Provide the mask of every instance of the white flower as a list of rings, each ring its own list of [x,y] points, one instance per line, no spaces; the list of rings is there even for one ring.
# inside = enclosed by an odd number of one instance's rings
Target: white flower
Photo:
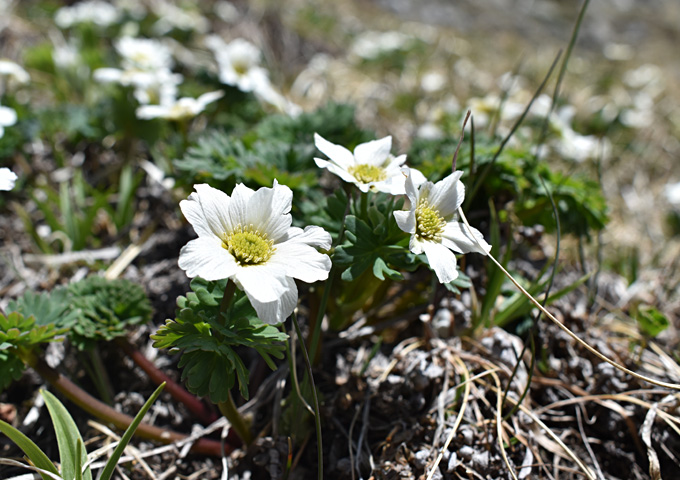
[[[406,154],[395,157],[390,153],[392,140],[391,136],[361,144],[356,147],[353,154],[345,147],[331,143],[315,133],[315,146],[331,160],[314,159],[319,168],[326,168],[332,173],[349,183],[353,183],[364,193],[373,190],[398,195],[405,193],[404,183],[405,179],[401,171],[401,166],[406,160]],[[427,180],[418,170],[412,169],[413,181],[418,185]]]
[[[180,203],[181,210],[198,234],[198,238],[191,241],[180,250],[179,266],[191,277],[200,276],[209,281],[230,278],[240,289],[244,290],[260,319],[266,323],[275,324],[282,322],[290,315],[296,306],[298,293],[294,278],[310,283],[327,279],[331,264],[330,258],[315,249],[329,249],[331,245],[331,236],[319,226],[309,226],[303,229],[291,226],[292,191],[275,180],[272,188],[261,188],[255,191],[241,184],[237,184],[230,196],[205,184],[195,185],[196,192]]]
[[[219,37],[213,35],[206,39],[206,45],[214,52],[219,69],[219,78],[222,83],[233,86],[244,92],[250,92],[269,79],[267,72],[260,64],[261,52],[256,46],[244,39],[238,38],[227,44]]]
[[[680,182],[675,183],[670,183],[665,185],[664,190],[665,195],[667,200],[672,206],[676,208],[680,207]]]
[[[403,33],[395,31],[381,32],[370,31],[362,34],[356,38],[351,48],[351,53],[357,57],[364,59],[373,59],[383,54],[405,49],[414,41],[413,37]]]
[[[121,17],[119,10],[114,6],[107,2],[102,0],[91,0],[80,2],[72,6],[63,7],[56,11],[55,22],[60,28],[68,28],[80,23],[92,23],[101,27],[106,27],[119,21]]]
[[[456,257],[453,251],[460,253],[478,252],[487,255],[491,248],[478,230],[457,221],[457,212],[464,200],[465,190],[460,178],[463,172],[456,171],[435,184],[428,181],[417,188],[413,181],[412,170],[404,167],[406,194],[410,202],[410,211],[394,211],[395,218],[400,229],[411,234],[409,249],[416,254],[425,253],[429,263],[441,283],[448,283],[457,278]],[[470,233],[470,229],[474,235],[474,239]]]
[[[122,37],[116,41],[115,47],[122,59],[122,65],[125,70],[139,70],[149,72],[153,72],[162,69],[170,69],[173,65],[172,53],[169,47],[157,40],[153,39],[130,37]]]
[[[203,94],[196,99],[188,97],[184,97],[168,103],[163,103],[159,105],[144,105],[137,108],[136,112],[137,118],[144,119],[163,118],[171,120],[181,120],[193,117],[197,115],[203,111],[207,105],[217,100],[223,96],[224,92],[220,90]]]
[[[17,175],[8,168],[0,168],[0,190],[7,191],[12,190],[18,177]]]
[[[185,31],[195,31],[199,33],[204,33],[208,31],[210,26],[208,20],[196,10],[186,10],[178,6],[168,2],[157,2],[152,5],[155,15],[160,19],[153,25],[152,29],[155,34],[161,36],[170,32],[175,28]]]
[[[0,105],[0,138],[4,137],[4,127],[14,125],[17,120],[17,115],[15,110],[11,108]]]
[[[24,84],[30,82],[30,77],[26,70],[22,67],[16,63],[8,60],[0,60],[0,75],[4,75],[8,76],[18,83]]]

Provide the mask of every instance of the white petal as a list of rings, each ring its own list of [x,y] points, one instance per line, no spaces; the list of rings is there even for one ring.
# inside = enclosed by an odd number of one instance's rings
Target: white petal
[[[411,204],[411,208],[414,212],[417,206],[419,198],[419,189],[416,187],[412,173],[410,168],[404,167],[401,171],[406,176],[405,183],[405,192]]]
[[[401,155],[400,155],[395,158],[391,159],[390,164],[391,165],[393,165],[400,166],[404,164],[407,158],[407,154],[403,154]]]
[[[0,106],[0,125],[4,127],[14,125],[17,120],[17,114],[15,110],[9,107]]]
[[[414,209],[409,211],[394,211],[394,216],[398,226],[403,231],[410,234],[414,234],[416,229],[416,222],[415,213]]]
[[[233,202],[227,194],[206,184],[193,185],[196,190],[198,201],[200,202],[204,217],[209,229],[217,236],[221,238],[223,234],[232,230],[232,224],[229,217],[230,211],[230,207]]]
[[[228,210],[228,222],[229,227],[228,231],[231,231],[240,225],[244,227],[248,226],[248,204],[250,199],[255,193],[253,190],[243,184],[237,184],[232,192],[231,199]]]
[[[360,182],[344,168],[336,164],[329,161],[323,160],[318,158],[314,158],[315,162],[320,168],[327,168],[329,172],[330,172],[338,176],[344,181],[349,183],[353,183],[359,186]]]
[[[439,210],[440,215],[447,218],[453,215],[463,202],[465,193],[464,185],[459,180],[462,175],[463,171],[456,171],[446,177],[435,184],[430,190],[428,198],[429,205]]]
[[[221,242],[217,238],[200,237],[191,241],[181,249],[178,263],[181,269],[185,270],[189,277],[199,276],[210,281],[222,279],[231,277],[236,272],[237,265],[234,259],[225,249],[221,247]]]
[[[285,235],[292,222],[292,218],[290,214],[292,203],[293,193],[291,189],[284,185],[279,185],[275,179],[273,188],[260,188],[250,197],[247,207],[247,217],[246,222],[253,225],[262,232],[267,234],[268,238],[275,241]]]
[[[392,136],[388,136],[381,139],[372,141],[358,145],[354,151],[354,156],[357,164],[363,164],[379,166],[383,166],[390,153],[392,141]]]
[[[326,250],[330,249],[332,241],[330,234],[320,227],[316,226],[308,226],[303,230],[297,227],[293,227],[289,229],[286,236],[286,240],[294,239],[298,242],[303,242],[308,245]]]
[[[284,322],[287,317],[291,315],[297,305],[298,293],[295,281],[291,278],[286,278],[286,291],[277,299],[270,302],[262,302],[248,294],[248,290],[246,293],[259,318],[264,322],[270,324],[276,324]]]
[[[416,254],[420,254],[423,253],[424,249],[424,243],[426,242],[420,241],[416,235],[412,235],[410,239],[409,245],[409,249],[412,253]]]
[[[159,105],[142,105],[136,109],[136,114],[137,118],[141,119],[148,120],[156,118],[163,118],[167,116],[170,111],[167,107]]]
[[[260,265],[240,266],[236,269],[235,278],[249,297],[265,303],[274,301],[283,295],[286,292],[287,278],[285,270],[282,266],[269,262]]]
[[[13,189],[16,181],[18,177],[15,173],[8,168],[0,168],[0,190],[9,191]]]
[[[114,68],[100,68],[94,71],[93,76],[94,80],[105,83],[115,82],[119,82],[122,78],[123,72],[122,70]]]
[[[197,98],[197,102],[204,108],[207,105],[223,97],[225,92],[221,90],[216,91],[210,92],[203,94]]]
[[[295,238],[284,243],[276,246],[276,252],[268,262],[268,264],[280,266],[285,272],[287,276],[299,279],[307,283],[312,283],[327,279],[331,266],[331,261],[328,255],[320,253],[313,247],[299,241]]]
[[[457,278],[458,274],[456,266],[457,261],[454,253],[443,245],[439,243],[429,242],[423,242],[423,248],[427,257],[430,266],[435,272],[440,283],[448,283]]]
[[[465,253],[474,252],[486,255],[491,250],[491,246],[485,241],[482,233],[473,227],[470,227],[475,238],[473,238],[467,226],[462,223],[454,222],[448,222],[442,235],[442,242],[445,246],[454,250],[460,253]]]
[[[412,168],[410,168],[410,172],[412,180],[413,183],[415,187],[418,187],[427,181],[426,177],[419,170]]]
[[[316,133],[314,135],[316,147],[330,159],[334,163],[346,170],[351,166],[356,164],[353,154],[349,150],[342,146],[331,143]]]
[[[215,233],[211,230],[200,203],[197,193],[191,193],[187,200],[180,201],[180,209],[187,220],[193,227],[199,237],[216,237]]]

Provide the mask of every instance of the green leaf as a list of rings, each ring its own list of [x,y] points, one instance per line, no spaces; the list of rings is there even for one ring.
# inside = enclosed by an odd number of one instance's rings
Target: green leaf
[[[59,472],[52,462],[47,456],[34,442],[21,432],[0,419],[0,431],[8,437],[23,451],[32,463],[37,467],[59,476]],[[48,475],[40,474],[44,480],[53,480]]]
[[[635,317],[638,324],[638,327],[643,334],[650,337],[655,337],[665,330],[671,325],[667,317],[657,309],[651,306],[643,306],[638,308]]]
[[[83,442],[82,438],[73,419],[63,404],[52,394],[48,391],[40,390],[51,417],[55,430],[60,456],[60,460],[62,471],[62,476],[66,479],[75,478],[77,466],[87,462],[87,454],[83,450],[78,457],[77,441]],[[89,467],[85,472],[83,478],[86,480],[93,480]]]
[[[152,394],[142,407],[126,430],[101,473],[98,480],[110,480],[115,468],[127,445],[131,439],[143,418],[157,398],[159,397],[165,385],[164,381]]]

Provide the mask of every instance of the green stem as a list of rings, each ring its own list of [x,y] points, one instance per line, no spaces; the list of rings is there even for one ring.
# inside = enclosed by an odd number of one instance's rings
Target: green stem
[[[298,339],[300,343],[311,384],[311,389],[314,402],[314,412],[317,440],[318,480],[323,480],[323,459],[322,436],[320,416],[320,410],[318,398],[313,376],[312,367],[305,344],[303,340],[302,333],[297,320],[297,316],[294,311],[291,315]]]
[[[228,396],[226,401],[217,404],[220,411],[229,421],[234,429],[245,445],[249,445],[252,441],[252,437],[249,426],[238,410],[235,404],[230,391],[227,391]],[[228,279],[220,305],[220,312],[226,319],[234,296],[236,288],[236,283]]]
[[[92,377],[98,392],[102,396],[102,400],[109,405],[113,403],[113,390],[110,379],[105,369],[100,355],[98,349],[92,349],[88,351],[91,361]]]
[[[368,207],[368,192],[361,192],[360,203],[360,207],[361,215],[363,219],[367,219],[368,217],[367,213]]]
[[[228,311],[235,293],[236,288],[236,284],[232,281],[228,280],[224,291],[220,306],[220,313],[227,314]]]
[[[250,429],[243,417],[237,409],[230,391],[229,390],[227,400],[223,402],[218,403],[218,407],[220,411],[229,421],[234,429],[245,445],[250,445],[252,441],[252,436],[250,432]]]
[[[31,351],[22,351],[17,353],[24,363],[32,368],[58,391],[67,398],[82,409],[100,420],[111,424],[124,431],[133,422],[133,418],[110,407],[81,389],[67,378],[55,370]],[[136,436],[157,441],[166,444],[177,442],[186,439],[187,436],[176,432],[144,423],[140,423],[135,433]],[[221,442],[202,438],[193,443],[192,450],[195,453],[214,456],[222,456]],[[226,451],[230,452],[234,448],[227,444]]]

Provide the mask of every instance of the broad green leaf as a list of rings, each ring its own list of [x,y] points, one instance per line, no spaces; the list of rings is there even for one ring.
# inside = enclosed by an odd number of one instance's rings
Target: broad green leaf
[[[144,416],[161,393],[165,385],[164,381],[154,392],[142,407],[126,430],[101,473],[98,480],[109,480],[111,477],[116,466],[126,447],[143,418]]]
[[[34,442],[21,432],[2,420],[0,420],[0,431],[12,440],[26,455],[35,466],[43,470],[45,470],[56,475],[59,475],[57,468],[47,456]],[[51,480],[50,477],[41,473],[42,478],[45,480]]]
[[[63,404],[52,394],[45,390],[40,390],[51,417],[55,430],[60,456],[60,460],[62,471],[62,476],[66,479],[71,479],[75,478],[77,466],[87,462],[87,456],[86,452],[81,452],[80,459],[77,458],[77,444],[78,440],[82,442],[82,438],[73,419]],[[93,480],[89,467],[83,475],[84,480]]]

